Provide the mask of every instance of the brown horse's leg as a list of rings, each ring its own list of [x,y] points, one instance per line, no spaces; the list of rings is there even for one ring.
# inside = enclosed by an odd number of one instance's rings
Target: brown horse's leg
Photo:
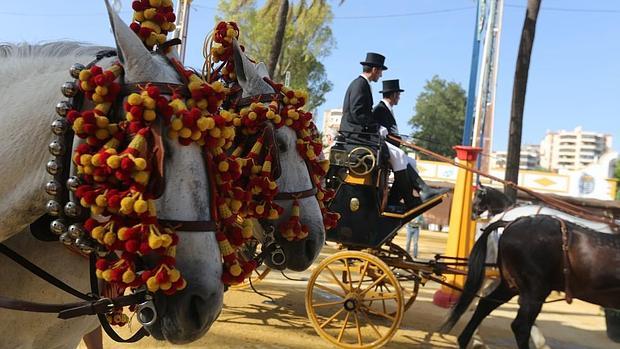
[[[528,297],[521,294],[519,301],[520,305],[517,316],[511,325],[519,349],[529,349],[529,342],[531,329],[537,317],[541,310],[544,300],[546,296],[541,299],[537,297]]]
[[[480,299],[473,315],[458,338],[459,347],[463,349],[466,348],[472,337],[476,329],[480,324],[484,318],[490,314],[494,310],[501,305],[507,302],[517,294],[513,289],[512,291],[502,279],[499,285],[492,293]]]

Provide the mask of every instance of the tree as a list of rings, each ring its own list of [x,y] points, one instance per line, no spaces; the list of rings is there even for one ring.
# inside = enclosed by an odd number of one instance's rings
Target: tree
[[[521,36],[515,71],[512,100],[507,157],[507,165],[505,175],[505,180],[518,184],[518,180],[522,135],[522,131],[523,115],[531,55],[533,46],[538,14],[541,2],[541,0],[528,0],[525,18]],[[515,188],[506,185],[504,190],[507,195],[515,201],[517,193]]]
[[[620,201],[620,159],[617,159],[615,163],[614,177],[617,181],[616,194],[615,199]]]
[[[466,99],[466,92],[458,83],[446,81],[434,75],[431,80],[427,81],[422,91],[416,100],[415,113],[408,123],[414,128],[413,136],[417,144],[436,153],[449,157],[454,157],[453,145],[460,144],[464,126]]]
[[[326,70],[321,60],[330,54],[335,44],[330,26],[333,15],[328,3],[320,1],[314,1],[309,5],[304,1],[300,1],[289,6],[283,33],[282,49],[270,75],[274,81],[284,82],[286,71],[290,72],[290,87],[306,90],[309,94],[308,110],[313,110],[325,101],[325,94],[332,90],[332,83],[327,79]],[[240,42],[245,46],[247,55],[258,61],[270,62],[274,45],[274,34],[279,24],[277,20],[281,7],[273,5],[281,2],[277,0],[268,0],[259,8],[256,0],[235,0],[231,1],[219,0],[217,20],[235,21],[239,24],[241,33]]]

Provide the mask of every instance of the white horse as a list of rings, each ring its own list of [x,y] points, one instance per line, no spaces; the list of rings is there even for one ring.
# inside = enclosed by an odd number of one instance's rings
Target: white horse
[[[48,159],[46,148],[50,140],[49,126],[55,117],[53,107],[59,99],[58,86],[67,79],[67,68],[77,62],[87,64],[101,48],[62,42],[38,46],[20,45],[7,45],[0,47],[0,119],[4,123],[0,133],[0,194],[0,240],[41,267],[79,290],[88,291],[88,264],[86,259],[73,255],[58,243],[44,243],[34,239],[28,231],[28,225],[44,214],[44,204],[47,198],[42,188],[49,179],[44,167]],[[177,253],[177,265],[188,282],[187,289],[171,297],[156,296],[157,322],[146,328],[154,338],[175,343],[187,343],[203,336],[221,311],[224,287],[221,281],[222,263],[214,232],[180,232]],[[182,146],[176,142],[165,142],[167,156],[165,161],[166,185],[164,193],[157,203],[159,218],[187,221],[209,220],[208,174],[205,169],[201,149],[196,145]],[[97,327],[96,317],[87,317],[69,320],[57,320],[54,315],[22,312],[0,309],[0,348],[75,348],[83,335]],[[110,8],[106,1],[117,46],[118,58],[123,63],[126,83],[145,81],[181,84],[178,74],[162,55],[149,53],[137,37]],[[76,302],[76,298],[54,289],[0,254],[0,295],[44,303]],[[308,243],[303,241],[284,248],[291,267],[308,266],[318,254],[323,241],[322,217],[315,198],[301,201],[302,221],[310,227]],[[310,177],[300,156],[294,151],[281,153],[282,175],[278,181],[281,191],[301,191],[308,188]],[[289,129],[283,128],[277,131],[278,140],[291,149],[295,149],[296,135]],[[104,58],[97,64],[105,68],[113,64],[114,58]],[[303,250],[302,263],[291,262],[299,257],[293,253]],[[286,211],[291,205],[282,202]],[[255,93],[248,87],[248,95]]]

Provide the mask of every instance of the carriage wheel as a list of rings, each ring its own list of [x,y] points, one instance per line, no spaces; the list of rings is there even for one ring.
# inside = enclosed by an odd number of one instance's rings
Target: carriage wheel
[[[388,342],[398,330],[403,314],[403,295],[397,279],[388,266],[376,256],[357,251],[342,251],[322,261],[313,272],[308,283],[306,294],[306,311],[316,332],[324,339],[341,348],[376,348]]]
[[[272,270],[262,262],[255,270],[253,270],[249,277],[245,279],[242,283],[230,286],[229,289],[236,290],[244,289],[250,287],[250,280],[252,285],[255,285],[264,279],[269,273]],[[245,243],[240,251],[244,259],[249,260],[253,259],[256,255],[260,254],[262,245],[255,239],[251,239]]]
[[[418,270],[412,269],[405,269],[394,266],[390,266],[393,272],[399,281],[403,294],[403,298],[406,300],[404,304],[404,311],[407,311],[415,301],[418,294],[421,281],[421,277]],[[401,261],[409,263],[414,261],[410,254],[400,246],[392,242],[387,243],[387,250],[382,250],[383,253],[386,253],[389,257],[396,258]]]

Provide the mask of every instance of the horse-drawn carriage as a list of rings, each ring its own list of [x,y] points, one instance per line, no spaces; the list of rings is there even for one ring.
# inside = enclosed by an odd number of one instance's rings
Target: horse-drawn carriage
[[[407,211],[396,203],[388,201],[390,171],[381,137],[374,133],[348,133],[338,136],[330,152],[330,167],[326,179],[326,185],[337,192],[329,207],[332,211],[340,213],[341,217],[336,227],[327,231],[326,240],[340,244],[343,250],[323,260],[315,269],[308,283],[306,298],[307,313],[315,329],[321,337],[338,346],[346,348],[369,348],[385,344],[394,334],[398,328],[404,312],[412,305],[416,298],[419,286],[429,280],[442,281],[436,276],[447,273],[462,273],[440,256],[433,260],[421,260],[412,258],[407,252],[393,241],[398,231],[411,220],[439,204],[446,195],[438,196]]]

